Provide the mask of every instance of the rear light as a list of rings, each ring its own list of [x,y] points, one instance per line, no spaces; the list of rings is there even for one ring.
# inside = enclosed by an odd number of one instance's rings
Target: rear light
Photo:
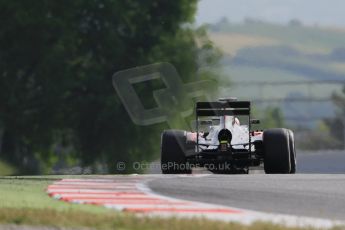
[[[221,141],[220,146],[220,151],[227,151],[228,147],[228,142],[226,141]]]

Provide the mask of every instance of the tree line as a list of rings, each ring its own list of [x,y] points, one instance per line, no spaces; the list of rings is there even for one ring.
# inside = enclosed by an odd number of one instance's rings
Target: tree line
[[[146,1],[130,0],[126,1],[114,0],[63,0],[59,1],[43,0],[28,1],[24,0],[11,1],[0,0],[0,148],[0,158],[18,168],[20,174],[29,174],[50,172],[51,168],[59,163],[63,165],[77,163],[84,167],[89,166],[95,173],[100,165],[109,172],[116,173],[115,163],[119,161],[126,162],[153,160],[159,147],[160,132],[167,125],[163,124],[144,127],[139,127],[133,124],[112,86],[111,79],[114,72],[125,69],[157,62],[168,62],[174,65],[185,82],[195,80],[195,71],[203,66],[212,65],[216,62],[218,55],[217,51],[208,39],[204,28],[196,28],[192,26],[198,0],[182,0],[168,1],[152,0]],[[152,92],[144,87],[138,87],[139,93],[144,98],[150,98]],[[200,53],[207,53],[206,58],[200,60]]]

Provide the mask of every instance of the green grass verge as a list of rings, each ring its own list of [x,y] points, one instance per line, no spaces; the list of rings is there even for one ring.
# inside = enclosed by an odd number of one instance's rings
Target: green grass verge
[[[89,205],[82,205],[66,203],[52,199],[45,192],[46,187],[55,180],[62,177],[0,177],[0,224],[10,224],[40,226],[78,228],[83,227],[95,229],[186,229],[196,229],[200,230],[209,229],[269,230],[274,229],[282,230],[291,229],[301,229],[299,228],[288,228],[267,223],[255,223],[249,226],[233,223],[220,222],[197,218],[189,219],[146,217],[141,217],[126,213],[117,212],[101,207]],[[303,228],[307,230],[312,228]]]

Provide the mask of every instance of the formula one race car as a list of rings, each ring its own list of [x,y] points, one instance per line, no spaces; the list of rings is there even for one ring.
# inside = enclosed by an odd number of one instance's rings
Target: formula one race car
[[[294,174],[296,171],[296,156],[293,131],[282,128],[269,129],[264,131],[251,131],[251,124],[258,124],[260,120],[251,119],[250,114],[251,107],[249,101],[238,101],[233,98],[231,99],[221,99],[216,102],[196,102],[196,131],[192,132],[177,130],[167,130],[162,133],[161,140],[161,169],[163,174],[172,174],[191,173],[192,167],[203,167],[214,173],[248,173],[250,167],[259,167],[264,166],[265,173]]]

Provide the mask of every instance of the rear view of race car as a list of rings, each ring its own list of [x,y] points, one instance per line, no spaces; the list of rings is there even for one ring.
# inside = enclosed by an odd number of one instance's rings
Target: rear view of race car
[[[260,122],[251,118],[251,106],[249,101],[239,101],[232,99],[220,99],[219,101],[211,102],[197,102],[195,111],[196,115],[196,129],[194,132],[190,131],[176,130],[166,130],[162,133],[161,140],[161,165],[162,173],[167,174],[191,173],[192,167],[203,167],[214,173],[248,173],[251,167],[263,167],[266,173],[274,173],[287,174],[296,172],[296,157],[294,140],[294,136],[291,130],[282,128],[270,129],[263,131],[252,131],[251,126]]]

